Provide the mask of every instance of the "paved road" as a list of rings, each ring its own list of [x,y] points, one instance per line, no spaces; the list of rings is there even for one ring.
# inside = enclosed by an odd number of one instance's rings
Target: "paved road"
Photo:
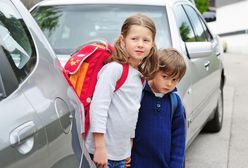
[[[248,86],[248,55],[228,54],[224,54],[224,61],[226,72],[227,79],[226,84],[224,90],[224,121],[223,128],[220,133],[212,134],[200,134],[187,151],[186,162],[186,168],[248,168],[248,112],[247,108]]]

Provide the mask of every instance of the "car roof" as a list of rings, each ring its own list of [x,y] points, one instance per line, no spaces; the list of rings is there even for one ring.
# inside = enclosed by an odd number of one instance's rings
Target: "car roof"
[[[172,4],[176,2],[181,2],[192,3],[192,1],[190,0],[138,0],[140,1],[128,0],[92,0],[88,1],[90,0],[44,0],[39,3],[38,4],[42,6],[57,5],[64,5],[81,4],[118,4],[135,5],[147,5],[160,6],[164,6],[170,4]]]
[[[191,3],[195,1],[189,0],[141,0],[137,1],[133,0],[96,0],[59,0],[43,0],[34,6],[33,8],[36,6],[48,6],[53,5],[51,6],[58,5],[64,5],[83,4],[103,4],[107,4],[112,5],[110,4],[116,5],[120,4],[131,5],[143,5],[162,6],[170,6],[174,3],[184,3],[193,4]]]
[[[139,1],[129,0],[117,0],[119,1],[113,0],[79,0],[45,0],[41,2],[38,4],[43,5],[63,5],[80,4],[120,4],[141,5],[149,5],[162,6],[166,4],[167,3],[166,0],[143,0]],[[174,0],[170,0],[168,1],[172,1]]]

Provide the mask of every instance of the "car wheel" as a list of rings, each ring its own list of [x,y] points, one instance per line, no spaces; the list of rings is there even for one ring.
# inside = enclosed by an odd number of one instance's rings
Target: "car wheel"
[[[219,95],[218,102],[217,106],[215,110],[213,119],[209,120],[203,130],[205,132],[210,132],[214,133],[215,132],[219,132],[221,130],[223,122],[223,109],[224,111],[223,106],[223,88],[221,88]]]

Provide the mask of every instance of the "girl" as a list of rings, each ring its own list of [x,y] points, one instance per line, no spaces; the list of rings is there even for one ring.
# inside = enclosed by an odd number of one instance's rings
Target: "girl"
[[[184,75],[186,70],[186,65],[183,57],[176,49],[165,49],[159,51],[159,68],[148,82],[144,88],[142,101],[137,124],[135,137],[132,152],[131,167],[136,168],[182,168],[183,164],[185,151],[186,133],[184,109],[180,97],[174,92],[178,83]],[[176,104],[174,113],[173,114],[171,104]],[[170,94],[175,94],[175,99],[169,99],[171,98]],[[175,101],[174,103],[170,103],[170,101]]]
[[[157,59],[157,50],[154,42],[155,40],[156,30],[154,22],[146,16],[141,14],[136,14],[136,15],[128,17],[124,22],[121,29],[121,34],[115,43],[112,55],[111,62],[105,65],[100,72],[91,104],[90,129],[88,137],[87,135],[86,144],[88,150],[93,156],[93,160],[98,167],[103,168],[107,167],[110,168],[125,168],[125,160],[131,156],[132,138],[134,138],[137,119],[143,85],[141,81],[141,73],[148,76],[154,72],[158,62]],[[122,72],[122,64],[129,64],[128,76],[121,88],[114,92],[115,86],[117,81],[120,77]]]

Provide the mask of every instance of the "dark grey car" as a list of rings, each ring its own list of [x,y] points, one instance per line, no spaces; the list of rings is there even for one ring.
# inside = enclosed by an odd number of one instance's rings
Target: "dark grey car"
[[[82,124],[80,118],[85,115],[79,100],[65,79],[63,73],[63,68],[43,34],[30,14],[19,0],[0,0],[0,116],[0,168],[74,168],[79,167],[80,154],[77,155],[78,159],[76,158],[75,151],[72,144],[81,143],[81,148],[74,148],[79,151],[84,148],[82,139],[75,136],[82,132],[81,126]],[[84,168],[90,167],[89,155],[85,155],[83,159]],[[74,134],[72,136],[72,126]]]

